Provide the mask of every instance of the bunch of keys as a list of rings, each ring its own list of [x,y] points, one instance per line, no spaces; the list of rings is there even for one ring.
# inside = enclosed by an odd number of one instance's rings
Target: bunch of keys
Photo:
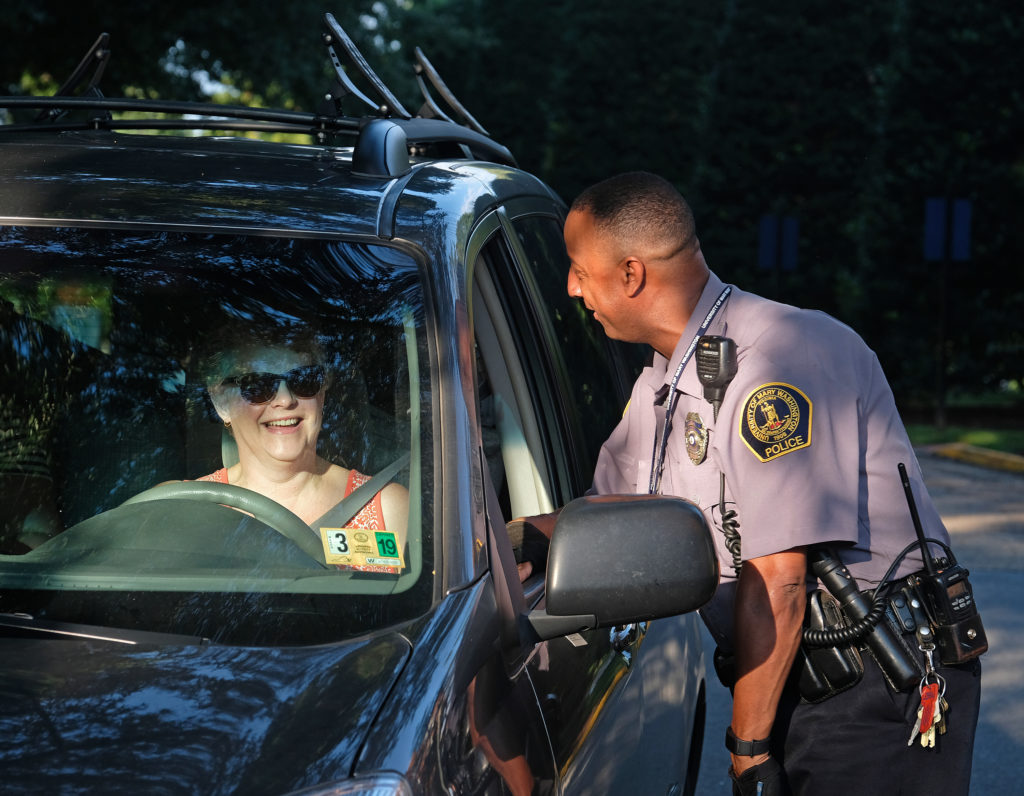
[[[934,670],[932,655],[935,646],[930,644],[920,646],[926,657],[926,671],[919,688],[921,699],[921,706],[917,712],[917,719],[908,742],[908,746],[912,745],[915,739],[920,735],[920,746],[928,748],[934,748],[937,734],[946,734],[946,716],[949,706],[944,698],[945,680]]]

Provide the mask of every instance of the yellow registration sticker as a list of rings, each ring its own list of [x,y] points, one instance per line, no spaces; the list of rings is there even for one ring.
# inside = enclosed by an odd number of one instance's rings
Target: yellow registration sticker
[[[344,566],[351,569],[361,571],[397,574],[404,568],[403,552],[394,533],[386,531],[367,530],[356,528],[333,528],[321,527],[320,532],[327,564]]]

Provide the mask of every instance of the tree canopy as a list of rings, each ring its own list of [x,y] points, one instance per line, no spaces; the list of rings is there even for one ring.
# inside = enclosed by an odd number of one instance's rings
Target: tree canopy
[[[708,261],[722,278],[782,301],[825,310],[854,326],[878,353],[903,404],[927,403],[942,391],[1018,395],[1024,383],[1024,293],[1024,232],[1017,220],[1024,202],[1024,96],[1013,64],[1024,44],[1024,21],[998,0],[881,0],[779,1],[769,6],[744,0],[621,3],[613,0],[489,3],[482,0],[355,0],[335,9],[305,0],[282,4],[139,0],[126,7],[109,2],[8,0],[1,23],[0,78],[12,93],[51,87],[66,77],[101,30],[111,33],[113,55],[102,85],[105,93],[201,98],[216,83],[248,101],[312,109],[331,78],[320,37],[322,12],[331,10],[407,107],[418,108],[411,68],[413,47],[420,44],[468,109],[528,168],[540,174],[568,200],[589,183],[620,170],[646,169],[671,179],[692,203]],[[930,197],[971,200],[970,256],[967,262],[927,261],[923,252],[925,202]],[[764,216],[793,219],[799,230],[795,269],[759,268],[759,231]]]

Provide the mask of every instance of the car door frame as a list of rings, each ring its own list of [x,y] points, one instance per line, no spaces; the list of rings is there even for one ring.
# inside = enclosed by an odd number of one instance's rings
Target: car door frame
[[[526,672],[541,704],[560,780],[572,783],[571,792],[585,792],[614,773],[615,752],[638,742],[641,707],[635,698],[628,704],[622,699],[642,629],[637,626],[584,631],[537,644],[506,645],[509,670]],[[491,324],[519,325],[505,330],[503,336],[515,343],[516,368],[532,371],[533,380],[543,382],[544,389],[533,388],[526,403],[517,405],[521,414],[530,417],[530,425],[539,432],[541,452],[547,463],[548,489],[555,508],[582,493],[585,485],[580,459],[573,454],[580,431],[578,420],[565,404],[570,398],[564,365],[560,362],[556,339],[550,324],[544,322],[540,294],[524,264],[526,258],[514,226],[515,220],[531,214],[562,220],[557,205],[518,200],[495,211],[498,227],[489,219],[477,227],[481,235],[469,273],[469,294],[475,296],[479,267],[495,270],[495,256],[486,249],[503,248],[508,257],[505,274],[490,273],[489,289],[498,291],[503,310],[499,319],[491,309],[473,305],[471,316],[475,336],[478,311],[488,312]],[[488,491],[489,549],[498,602],[507,622],[516,622],[515,605],[544,606],[544,578],[539,575],[528,580],[523,591],[516,580],[509,543],[500,510],[494,510],[497,497],[492,483]],[[481,447],[481,471],[489,484],[490,473]],[[616,750],[607,745],[614,736]],[[524,351],[524,341],[532,350]]]

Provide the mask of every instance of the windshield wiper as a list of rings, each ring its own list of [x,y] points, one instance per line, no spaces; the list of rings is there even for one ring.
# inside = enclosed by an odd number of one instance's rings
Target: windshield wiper
[[[97,626],[40,619],[26,613],[0,613],[0,635],[10,637],[47,637],[57,639],[80,639],[105,641],[129,645],[157,644],[162,645],[205,645],[211,643],[209,639],[203,637]]]

